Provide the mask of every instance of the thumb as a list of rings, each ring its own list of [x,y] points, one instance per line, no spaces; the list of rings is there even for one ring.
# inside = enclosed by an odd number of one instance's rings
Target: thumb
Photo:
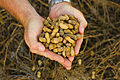
[[[35,51],[45,51],[45,48],[43,44],[39,42],[38,43],[38,38],[36,33],[34,32],[28,31],[24,33],[25,35],[25,41],[29,48],[30,48],[31,52],[35,53]]]
[[[42,31],[43,23],[42,19],[43,20],[44,19],[37,17],[39,18],[34,17],[36,18],[31,18],[28,23],[27,27],[25,27],[25,33],[24,31],[25,39],[25,40],[31,51],[32,52],[34,53],[34,51],[44,51],[45,49],[44,45],[42,43],[38,42],[38,37]]]

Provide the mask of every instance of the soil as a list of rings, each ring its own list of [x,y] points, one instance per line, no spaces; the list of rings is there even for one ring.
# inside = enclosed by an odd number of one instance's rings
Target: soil
[[[24,29],[22,25],[14,18],[4,9],[0,7],[0,80],[120,80],[120,0],[72,0],[72,5],[83,13],[85,17],[88,22],[88,25],[85,31],[85,34],[83,43],[79,54],[75,59],[73,62],[71,70],[67,70],[60,64],[47,58],[31,53],[24,40]],[[39,14],[45,18],[47,18],[49,12],[48,7],[47,0],[29,0],[30,2]],[[42,72],[39,74],[41,74],[40,78],[37,78],[37,73],[38,71]],[[41,65],[38,65],[38,60],[42,61]],[[33,66],[35,66],[35,71],[32,71]],[[82,62],[77,62],[80,61]]]

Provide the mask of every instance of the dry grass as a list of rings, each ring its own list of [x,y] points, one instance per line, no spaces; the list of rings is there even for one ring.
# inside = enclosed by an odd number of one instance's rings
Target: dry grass
[[[0,80],[11,80],[37,80],[37,79],[36,75],[37,71],[41,71],[41,80],[87,80],[91,80],[92,78],[92,73],[94,70],[95,74],[95,79],[98,80],[115,80],[115,79],[119,80],[120,78],[120,1],[118,0],[114,0],[117,2],[115,2],[108,0],[73,0],[72,4],[78,9],[82,11],[86,18],[88,22],[88,26],[86,29],[85,34],[84,41],[81,48],[80,53],[75,59],[73,63],[72,70],[68,71],[55,61],[52,61],[44,57],[39,56],[34,54],[29,51],[29,49],[25,43],[23,37],[24,39],[24,33],[23,35],[24,30],[23,26],[16,21],[5,9],[0,8],[0,64]],[[40,0],[36,0],[34,1],[30,0],[32,4],[35,8],[39,14],[45,18],[48,16],[48,6],[47,2]],[[43,62],[41,66],[39,66],[37,62],[39,59]],[[35,65],[37,69],[36,69],[33,73],[32,68],[33,65]],[[82,64],[80,66],[78,63],[79,58],[80,59],[82,60]]]

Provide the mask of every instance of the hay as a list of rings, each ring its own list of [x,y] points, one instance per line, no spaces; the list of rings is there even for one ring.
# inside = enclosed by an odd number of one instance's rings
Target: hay
[[[29,51],[29,49],[25,43],[24,38],[24,30],[23,26],[19,23],[4,9],[0,8],[0,64],[0,80],[6,80],[6,78],[9,80],[14,80],[12,79],[19,80],[37,80],[37,71],[41,71],[41,79],[48,80],[48,79],[53,80],[85,80],[92,79],[92,72],[95,72],[95,79],[98,80],[109,80],[107,79],[115,80],[115,79],[119,80],[120,78],[120,1],[118,0],[114,0],[117,2],[114,2],[110,0],[72,0],[72,5],[81,11],[82,11],[85,16],[88,22],[88,25],[85,31],[84,41],[81,48],[80,53],[75,59],[73,63],[72,69],[70,71],[66,70],[63,66],[54,61],[52,61],[44,57],[34,54]],[[45,18],[48,16],[48,6],[47,2],[40,0],[34,0],[36,1],[29,0],[31,3],[35,8],[39,14]],[[43,63],[40,67],[36,61],[41,60]],[[36,66],[36,69],[33,73],[32,68],[33,64],[34,65]],[[79,65],[78,60],[81,59],[82,63],[83,64]]]

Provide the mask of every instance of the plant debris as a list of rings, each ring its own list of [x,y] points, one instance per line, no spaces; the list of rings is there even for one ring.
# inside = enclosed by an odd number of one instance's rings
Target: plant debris
[[[8,13],[5,9],[1,8],[0,9],[0,80],[35,80],[39,79],[44,80],[92,80],[92,73],[94,76],[93,75],[94,80],[120,80],[120,0],[71,0],[72,5],[83,13],[85,17],[88,22],[88,25],[85,30],[83,39],[84,38],[79,54],[75,57],[73,62],[72,65],[72,69],[68,71],[61,65],[56,62],[49,59],[33,53],[31,53],[24,40],[24,29],[22,25]],[[48,16],[48,4],[47,0],[29,0],[32,5],[40,15],[41,16],[45,18]],[[67,33],[64,32],[68,32],[70,31],[65,31],[61,29],[60,30],[60,34],[56,33],[55,37],[58,37],[63,35]],[[60,43],[54,47],[63,45],[67,40],[63,39],[63,43]],[[40,78],[37,77],[37,72],[40,71],[41,73]],[[38,60],[42,60],[42,65],[40,66],[39,67]],[[83,64],[79,65],[78,60],[81,59],[82,63]],[[34,65],[36,66],[35,71],[31,71]],[[76,39],[76,37],[72,35],[68,35],[72,38]],[[71,44],[67,44],[64,46],[71,46]],[[52,31],[48,30],[49,32],[47,33],[52,33]],[[69,25],[69,28],[74,28]],[[73,18],[71,15],[70,19]],[[50,27],[53,28],[53,26]],[[60,54],[62,53],[57,53]]]

